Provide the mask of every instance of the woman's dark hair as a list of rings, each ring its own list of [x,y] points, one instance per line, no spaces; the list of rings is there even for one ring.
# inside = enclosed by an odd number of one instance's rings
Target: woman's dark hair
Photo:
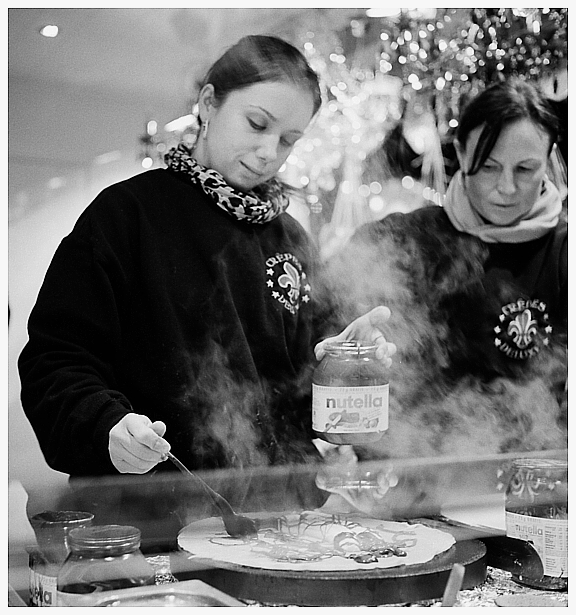
[[[296,47],[276,37],[260,35],[251,35],[242,38],[230,48],[212,65],[204,79],[202,85],[210,84],[214,87],[216,102],[223,102],[227,95],[234,91],[262,82],[288,82],[309,90],[313,97],[313,114],[317,112],[320,107],[322,100],[318,76],[311,68],[303,55]]]
[[[478,127],[483,126],[473,157],[471,166],[466,172],[471,175],[477,173],[490,154],[502,130],[511,123],[528,118],[550,136],[550,151],[558,138],[560,126],[558,118],[549,101],[538,87],[520,78],[515,77],[489,87],[469,102],[464,108],[460,116],[456,137],[460,144],[464,147],[471,132]]]

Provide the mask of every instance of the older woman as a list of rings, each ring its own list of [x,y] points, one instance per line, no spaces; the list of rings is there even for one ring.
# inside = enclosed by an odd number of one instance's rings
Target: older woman
[[[345,250],[330,264],[341,297],[357,298],[343,307],[353,313],[384,300],[394,312],[388,324],[399,347],[390,378],[391,417],[389,437],[381,444],[384,454],[466,453],[564,446],[567,321],[567,228],[559,192],[547,176],[549,159],[558,134],[557,119],[546,98],[529,82],[516,78],[487,88],[465,107],[459,119],[456,148],[460,167],[450,184],[443,207],[431,206],[406,214],[397,213],[360,228]]]

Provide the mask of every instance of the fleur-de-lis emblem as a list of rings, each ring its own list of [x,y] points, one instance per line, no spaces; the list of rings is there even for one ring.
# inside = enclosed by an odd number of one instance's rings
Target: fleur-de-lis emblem
[[[278,283],[280,287],[289,289],[288,294],[292,303],[297,304],[300,293],[300,275],[296,267],[289,263],[285,263],[283,268],[285,273],[278,277]]]
[[[537,332],[537,322],[532,317],[531,310],[527,309],[515,317],[509,324],[508,329],[508,333],[514,340],[518,348],[522,349],[527,347],[531,343],[532,339]]]

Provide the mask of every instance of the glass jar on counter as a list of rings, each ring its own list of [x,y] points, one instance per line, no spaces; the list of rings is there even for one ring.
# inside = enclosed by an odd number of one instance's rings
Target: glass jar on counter
[[[544,590],[567,590],[568,580],[568,465],[565,460],[524,458],[514,462],[510,479],[506,491],[505,512],[507,536],[530,543],[532,556],[525,561],[516,562],[518,571],[513,574],[513,579],[520,584]]]
[[[141,534],[139,529],[133,526],[113,525],[100,525],[70,531],[68,541],[70,552],[58,575],[58,606],[87,606],[94,602],[94,593],[98,592],[150,585],[155,583],[155,572],[140,550]]]
[[[68,542],[68,535],[71,530],[91,525],[94,517],[92,513],[84,511],[45,511],[31,516],[29,520],[34,531],[38,546],[28,548],[29,558],[29,580],[30,606],[55,606],[57,598],[57,578],[58,572],[69,553]]]
[[[376,356],[376,345],[353,341],[327,344],[325,355],[316,368],[313,375],[312,395],[313,429],[317,437],[333,444],[363,444],[379,440],[388,428],[389,380],[386,370]]]

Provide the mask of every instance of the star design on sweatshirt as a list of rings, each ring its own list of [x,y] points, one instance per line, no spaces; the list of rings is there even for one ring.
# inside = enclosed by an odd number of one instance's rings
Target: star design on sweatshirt
[[[310,293],[311,289],[310,285],[307,281],[307,275],[298,259],[292,253],[278,253],[266,259],[267,266],[266,271],[266,286],[270,289],[272,298],[279,302],[284,308],[294,315],[297,313],[302,303],[307,304],[310,300]]]

